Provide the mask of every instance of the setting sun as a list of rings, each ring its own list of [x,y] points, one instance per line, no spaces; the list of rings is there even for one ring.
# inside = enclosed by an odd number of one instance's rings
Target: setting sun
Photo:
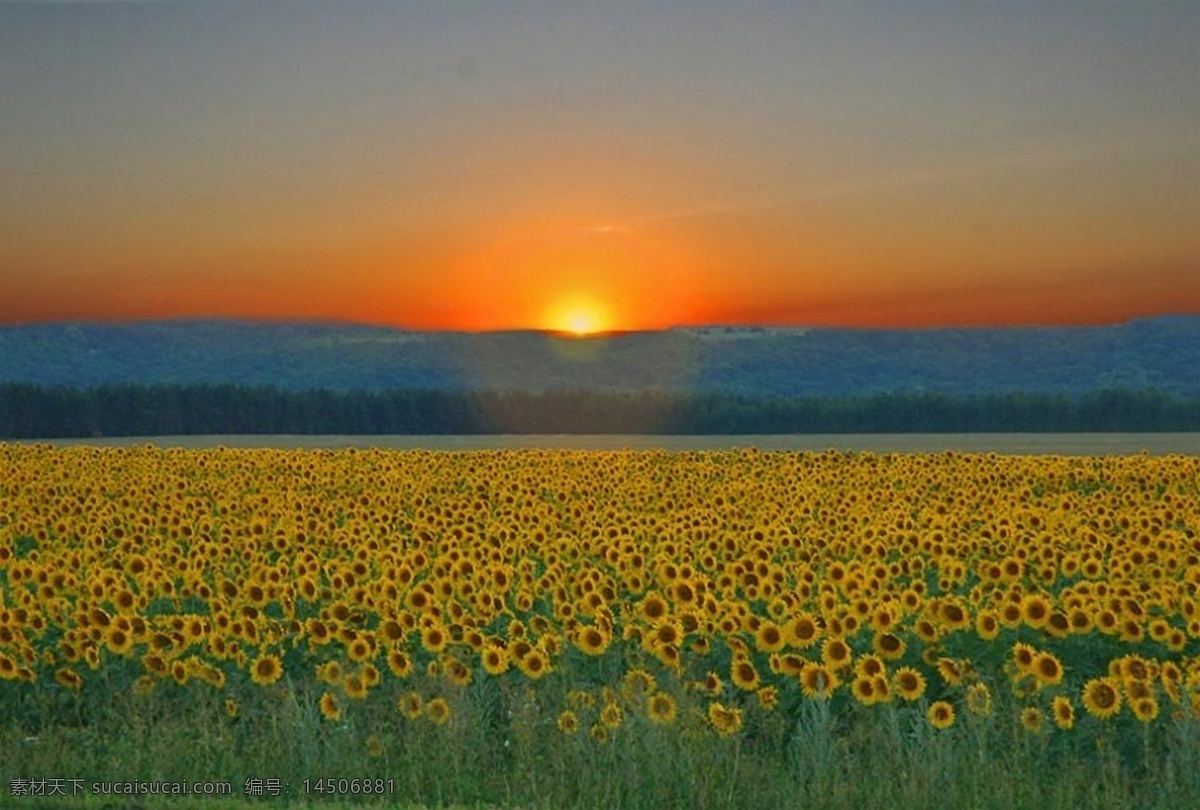
[[[578,334],[584,334],[596,331],[596,326],[593,313],[582,311],[572,314],[569,319],[567,325],[569,330]]]
[[[579,336],[592,334],[612,328],[604,305],[589,299],[573,299],[559,304],[552,312],[548,320],[548,327],[553,330],[570,333]]]

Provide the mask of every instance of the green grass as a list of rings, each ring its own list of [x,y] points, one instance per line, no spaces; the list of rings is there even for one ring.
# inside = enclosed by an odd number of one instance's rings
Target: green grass
[[[169,806],[210,810],[274,807],[499,808],[862,808],[1175,808],[1200,806],[1200,726],[1194,718],[1163,718],[1146,728],[1127,716],[1104,722],[1081,716],[1075,729],[1032,735],[1018,725],[1014,700],[998,694],[993,715],[980,718],[961,713],[955,726],[940,732],[927,725],[923,702],[864,708],[841,696],[829,704],[794,696],[769,713],[738,695],[747,720],[741,732],[725,739],[710,732],[699,695],[663,682],[679,699],[679,716],[672,726],[655,725],[631,704],[608,743],[597,743],[588,734],[599,708],[580,708],[581,731],[565,736],[554,725],[570,687],[554,674],[535,684],[485,678],[451,692],[439,681],[421,678],[374,691],[366,701],[342,701],[346,712],[336,723],[324,719],[317,706],[319,684],[290,684],[243,692],[236,718],[225,713],[225,693],[195,682],[179,688],[168,681],[144,696],[115,684],[77,696],[49,686],[6,703],[6,721],[0,732],[0,806],[11,807],[128,810],[165,805],[163,797],[99,796],[86,789],[73,799],[10,796],[13,778],[70,777],[92,781],[219,780],[231,783],[232,797],[171,799]],[[453,713],[445,726],[402,717],[394,699],[414,685],[420,692],[447,694]],[[303,780],[321,777],[391,779],[387,793],[352,797],[304,793]],[[252,798],[242,792],[247,778],[280,779],[281,796]]]

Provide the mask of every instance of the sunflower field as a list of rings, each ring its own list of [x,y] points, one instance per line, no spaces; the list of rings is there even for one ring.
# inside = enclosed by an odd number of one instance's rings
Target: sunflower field
[[[923,805],[935,797],[951,806],[1183,806],[1200,798],[1200,463],[1195,456],[1084,457],[728,451],[333,451],[0,446],[0,797],[14,796],[31,779],[228,779],[241,795],[253,782],[287,802],[485,803],[509,807],[718,807]]]

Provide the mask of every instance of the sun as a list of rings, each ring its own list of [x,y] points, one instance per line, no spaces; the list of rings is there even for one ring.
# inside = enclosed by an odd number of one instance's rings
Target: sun
[[[580,335],[589,334],[598,331],[598,323],[595,311],[580,309],[571,312],[567,315],[565,324],[568,331]]]
[[[578,336],[592,335],[611,328],[607,309],[601,302],[588,298],[574,298],[559,303],[552,309],[547,321],[548,328]]]

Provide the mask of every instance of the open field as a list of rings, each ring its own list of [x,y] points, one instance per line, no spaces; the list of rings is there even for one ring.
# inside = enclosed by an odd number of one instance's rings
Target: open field
[[[670,435],[460,435],[404,436],[251,435],[127,437],[42,440],[55,447],[81,446],[118,447],[152,444],[162,447],[209,448],[218,446],[293,449],[369,448],[451,450],[540,449],[609,450],[619,449],[714,450],[755,447],[765,450],[816,451],[829,450],[916,453],[952,450],[960,452],[1042,455],[1133,455],[1144,451],[1154,455],[1176,453],[1200,455],[1200,433],[969,433],[965,434],[827,434],[686,436]]]
[[[503,808],[820,807],[1182,807],[1200,804],[1200,457],[1180,455],[1044,456],[954,453],[531,450],[463,452],[252,448],[56,447],[6,444],[0,448],[0,799],[4,807],[155,807],[155,797],[107,793],[103,783],[224,782],[226,798],[188,797],[199,810],[248,805],[494,806]],[[60,799],[23,795],[49,778],[77,793]]]

